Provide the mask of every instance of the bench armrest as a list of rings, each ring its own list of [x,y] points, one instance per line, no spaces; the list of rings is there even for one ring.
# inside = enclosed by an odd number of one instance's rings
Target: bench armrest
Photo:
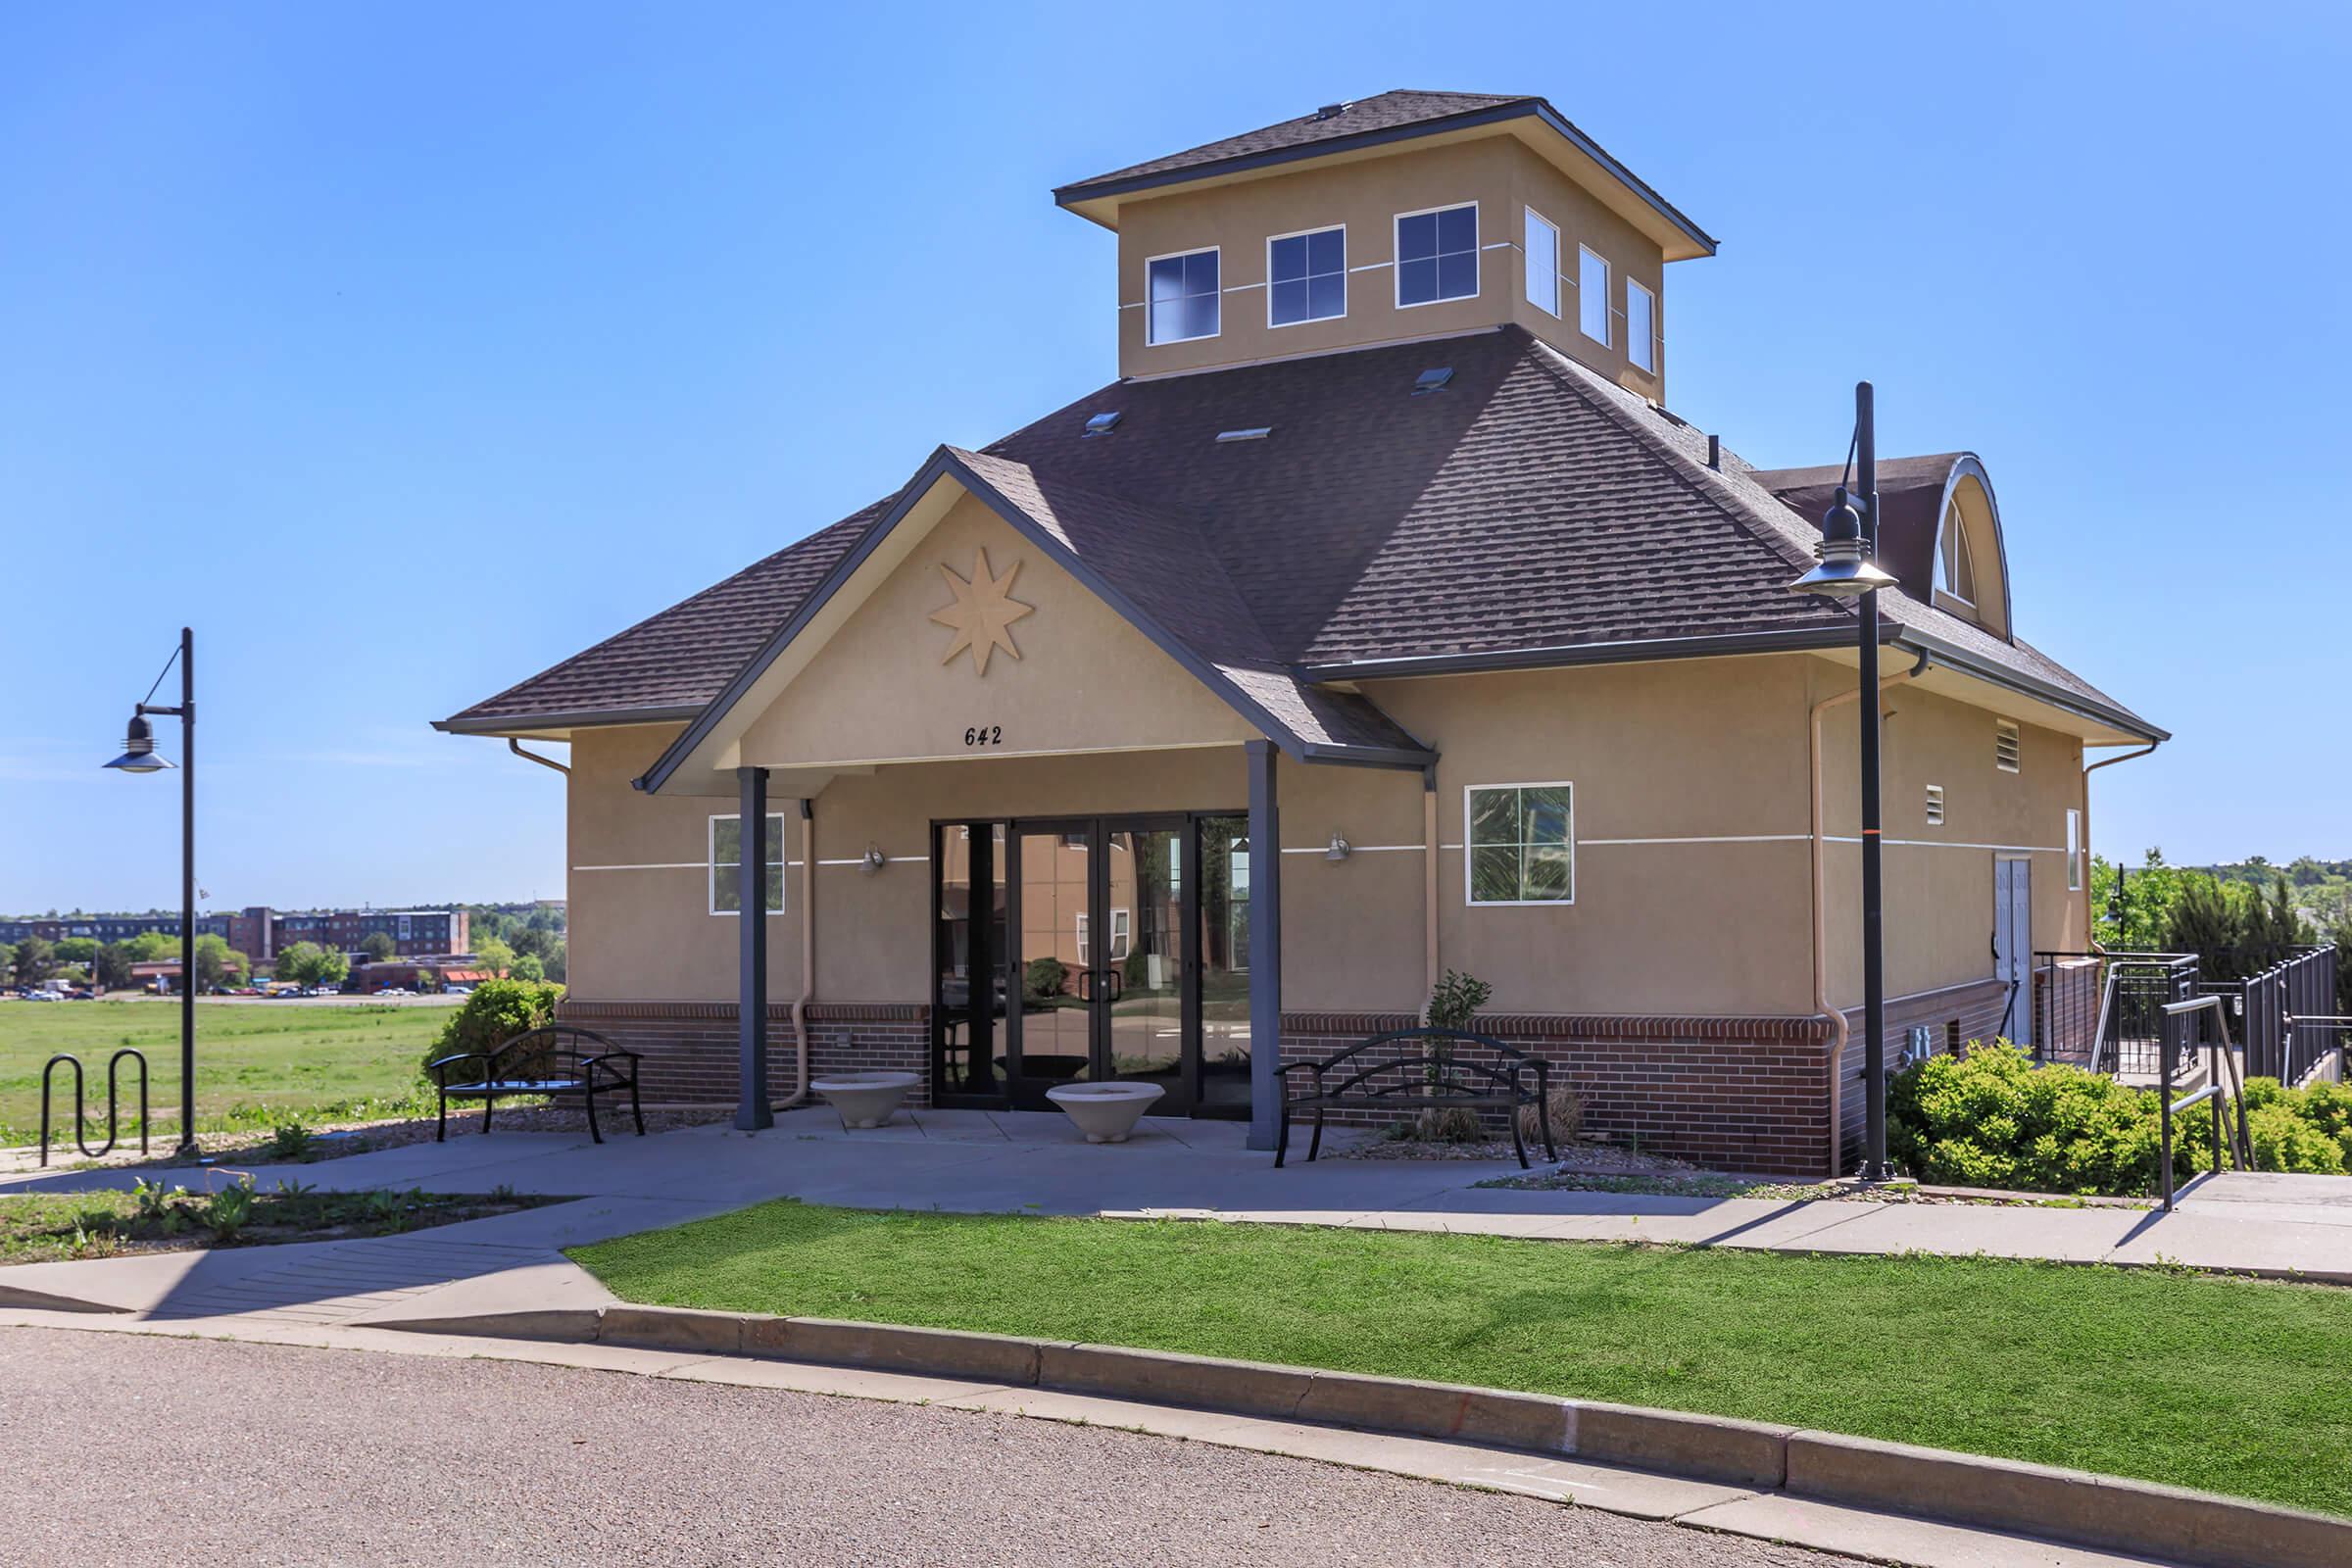
[[[632,1076],[635,1069],[634,1064],[641,1059],[641,1054],[633,1051],[616,1048],[602,1054],[581,1058],[580,1065],[584,1076],[593,1079],[597,1068],[603,1066],[616,1081],[627,1081],[608,1064],[624,1057],[631,1065],[630,1071]]]
[[[426,1064],[426,1072],[440,1074],[451,1067],[464,1062],[476,1061],[483,1063],[486,1075],[490,1059],[487,1054],[476,1052],[457,1054],[432,1060]]]

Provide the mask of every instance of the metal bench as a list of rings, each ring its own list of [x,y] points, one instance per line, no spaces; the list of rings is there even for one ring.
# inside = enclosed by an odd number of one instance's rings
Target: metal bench
[[[1276,1169],[1284,1165],[1293,1115],[1313,1112],[1314,1129],[1307,1161],[1317,1157],[1327,1112],[1336,1110],[1425,1111],[1456,1109],[1504,1111],[1510,1124],[1514,1149],[1523,1169],[1530,1165],[1518,1110],[1534,1105],[1547,1159],[1558,1159],[1548,1119],[1549,1063],[1492,1038],[1458,1030],[1422,1026],[1377,1035],[1325,1058],[1288,1061],[1279,1068],[1286,1090],[1282,1101]],[[1295,1096],[1286,1089],[1295,1071],[1311,1074],[1312,1088]]]
[[[577,1096],[584,1105],[593,1141],[603,1143],[597,1118],[596,1096],[626,1089],[638,1136],[645,1134],[638,1084],[639,1054],[621,1048],[590,1030],[557,1023],[529,1030],[485,1053],[460,1053],[428,1062],[439,1096],[436,1141],[445,1141],[449,1101],[479,1100],[484,1105],[483,1132],[488,1133],[497,1099]],[[596,1050],[583,1050],[577,1042],[587,1042]]]

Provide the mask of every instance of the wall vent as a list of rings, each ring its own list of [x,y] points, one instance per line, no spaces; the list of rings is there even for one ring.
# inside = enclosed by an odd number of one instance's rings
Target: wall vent
[[[1117,427],[1123,416],[1119,411],[1107,411],[1093,415],[1086,421],[1084,431],[1086,438],[1109,434]]]
[[[1926,787],[1926,822],[1932,826],[1941,825],[1945,819],[1945,802],[1943,786],[1931,784]]]
[[[1421,371],[1416,379],[1412,392],[1414,396],[1428,395],[1444,388],[1453,379],[1454,371],[1449,368],[1434,368]]]
[[[1997,721],[1996,729],[1995,762],[1999,770],[2012,773],[2020,772],[2020,729],[2017,723],[2007,721]]]

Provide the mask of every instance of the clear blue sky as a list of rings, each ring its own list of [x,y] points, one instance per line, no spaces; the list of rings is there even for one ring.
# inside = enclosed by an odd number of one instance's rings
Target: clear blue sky
[[[204,710],[203,882],[218,905],[511,898],[563,891],[561,782],[486,741],[439,737],[426,725],[893,488],[937,441],[977,445],[1112,376],[1111,236],[1049,205],[1054,184],[1393,86],[1543,93],[1724,241],[1720,257],[1674,268],[1665,304],[1673,405],[1756,462],[1779,466],[1840,457],[1854,378],[1876,380],[1887,452],[1978,450],[2005,507],[2021,632],[2179,734],[2157,757],[2097,775],[2095,847],[2183,859],[2352,853],[2343,710],[2352,528],[2340,489],[2349,424],[2344,148],[2352,35],[2341,6],[1524,6],[1355,5],[1335,28],[1328,8],[947,8],[407,4],[5,8],[0,35],[0,909],[154,905],[174,898],[177,819],[169,784],[98,771],[185,619],[198,627]]]

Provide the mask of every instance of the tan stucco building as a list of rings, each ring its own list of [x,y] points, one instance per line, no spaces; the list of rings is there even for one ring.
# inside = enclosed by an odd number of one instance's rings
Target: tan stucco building
[[[570,1016],[642,1051],[656,1098],[736,1101],[747,1061],[776,1101],[800,1089],[801,1064],[909,1067],[934,1102],[1023,1107],[1070,1078],[1150,1078],[1170,1114],[1263,1115],[1271,1062],[1410,1020],[1446,968],[1494,986],[1487,1029],[1563,1063],[1596,1130],[1736,1168],[1813,1174],[1851,1163],[1859,1107],[1857,623],[1851,608],[1795,593],[1836,469],[1760,471],[1665,411],[1665,266],[1712,253],[1715,242],[1540,99],[1392,92],[1063,188],[1060,205],[1118,233],[1119,379],[978,452],[937,448],[885,499],[442,724],[463,733],[569,742]],[[2000,514],[1983,464],[1962,453],[1881,465],[1883,669],[1888,1016],[1899,1052],[2032,1028],[2031,954],[2088,946],[2085,757],[2165,735],[2015,635]]]

